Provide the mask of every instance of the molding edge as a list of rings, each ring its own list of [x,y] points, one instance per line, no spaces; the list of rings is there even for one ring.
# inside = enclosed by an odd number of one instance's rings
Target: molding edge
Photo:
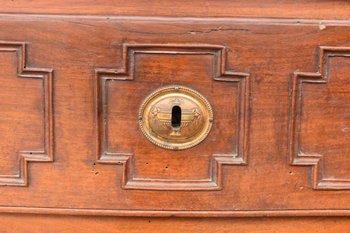
[[[227,61],[227,55],[225,46],[205,44],[131,44],[127,43],[123,45],[122,60],[122,68],[118,69],[108,68],[99,68],[95,69],[96,85],[95,91],[97,128],[96,129],[97,134],[96,139],[98,155],[96,159],[99,163],[123,165],[122,189],[151,190],[222,190],[222,165],[246,165],[248,149],[248,133],[250,94],[250,81],[248,73],[236,72],[226,69]],[[238,133],[237,154],[216,154],[212,155],[210,173],[210,178],[202,180],[173,180],[138,179],[130,178],[131,162],[134,156],[130,153],[114,152],[108,152],[106,142],[107,138],[106,131],[106,124],[104,124],[106,110],[104,106],[107,101],[105,84],[108,80],[123,81],[132,81],[134,78],[135,53],[148,53],[179,54],[212,55],[216,58],[214,74],[214,81],[225,82],[236,82],[238,86],[238,104],[239,108],[238,119]]]
[[[302,105],[302,89],[303,83],[320,84],[328,84],[327,69],[327,64],[329,57],[350,57],[350,47],[336,47],[320,46],[319,50],[318,71],[316,72],[295,72],[294,71],[292,81],[291,104],[289,130],[289,146],[288,144],[289,161],[291,165],[306,166],[312,166],[312,188],[318,190],[350,190],[350,179],[327,179],[322,177],[320,165],[323,160],[323,156],[319,155],[304,153],[300,150],[300,134],[299,130],[301,121]]]
[[[44,117],[43,121],[44,123],[44,146],[43,150],[32,150],[20,151],[18,152],[20,160],[19,171],[19,175],[0,175],[0,186],[28,186],[28,162],[52,162],[53,160],[54,135],[53,122],[53,69],[35,68],[30,68],[26,66],[26,42],[0,41],[0,52],[15,52],[17,55],[17,72],[18,78],[22,78],[41,79],[43,83],[43,95],[44,103],[43,101]]]

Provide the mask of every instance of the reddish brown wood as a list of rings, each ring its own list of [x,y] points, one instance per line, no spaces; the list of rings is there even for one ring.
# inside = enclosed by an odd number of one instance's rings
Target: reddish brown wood
[[[2,96],[0,105],[2,106],[1,130],[3,138],[1,152],[5,155],[0,161],[0,186],[28,186],[28,162],[53,162],[53,118],[52,107],[53,103],[52,98],[52,69],[28,68],[26,62],[26,47],[25,43],[0,41],[0,53],[3,54],[1,62],[1,75],[2,81],[1,90]],[[36,110],[35,114],[32,110]]]
[[[0,149],[0,231],[11,232],[80,231],[87,229],[103,232],[115,230],[136,232],[142,229],[149,232],[222,232],[235,230],[241,232],[348,232],[350,223],[346,217],[350,216],[350,165],[349,161],[350,115],[350,71],[350,3],[343,1],[213,1],[172,2],[172,9],[169,1],[155,2],[137,0],[120,3],[104,1],[99,5],[91,1],[80,1],[74,4],[66,0],[61,2],[39,1],[4,1],[0,6]],[[186,150],[174,151],[161,148],[148,141],[139,128],[138,110],[144,99],[157,88],[174,84],[187,86],[200,92],[211,104],[214,114],[213,126],[207,138],[196,146]],[[175,216],[180,218],[157,218]]]
[[[313,171],[312,177],[313,181],[313,188],[318,189],[332,189],[336,190],[345,189],[350,189],[350,181],[348,172],[350,163],[347,157],[349,150],[348,146],[349,116],[348,110],[349,104],[349,92],[347,91],[349,84],[349,78],[346,68],[349,64],[350,47],[320,47],[319,56],[319,69],[318,73],[294,72],[292,92],[290,142],[290,155],[291,163],[295,165],[313,165]],[[308,88],[305,88],[312,84],[319,84]],[[329,137],[332,135],[338,135],[335,137]]]
[[[196,17],[248,17],[271,18],[290,18],[307,19],[348,20],[350,15],[350,7],[348,1],[312,0],[286,0],[282,1],[276,0],[264,0],[266,1],[254,0],[241,1],[235,0],[200,0],[192,1],[180,0],[176,1],[166,0],[159,1],[155,0],[143,0],[125,1],[121,0],[107,1],[101,1],[97,4],[92,0],[80,0],[82,1],[68,0],[55,1],[39,0],[34,1],[18,0],[11,1],[1,0],[1,12],[15,14],[19,13],[38,14],[60,14],[69,15],[73,14],[82,15],[98,15],[139,16],[153,16]]]
[[[245,165],[248,151],[248,126],[249,118],[248,113],[250,97],[250,82],[248,73],[235,72],[226,70],[226,47],[209,45],[167,44],[136,44],[123,44],[123,69],[96,69],[96,103],[97,107],[96,116],[98,120],[97,129],[98,152],[97,159],[100,163],[117,164],[123,163],[122,187],[126,189],[165,190],[222,190],[222,165]],[[211,133],[212,141],[205,140],[204,144],[205,152],[201,146],[182,151],[169,151],[150,144],[141,134],[137,122],[138,108],[147,94],[163,86],[176,84],[192,86],[212,100],[213,110],[216,114],[215,118],[216,126]],[[155,61],[159,62],[157,74],[149,70]],[[202,71],[192,69],[191,65],[196,66],[211,67]],[[168,73],[172,73],[171,77],[162,80]],[[232,126],[223,133],[226,124]],[[113,150],[113,146],[119,146],[118,150]],[[225,113],[217,110],[226,108]],[[198,166],[194,167],[192,162],[196,162]],[[141,65],[135,65],[139,60]],[[173,57],[175,52],[178,58]],[[137,143],[138,147],[132,147]],[[124,134],[119,132],[129,132]]]
[[[317,218],[224,218],[127,218],[122,218],[106,217],[102,218],[90,217],[54,216],[50,215],[0,215],[0,221],[2,232],[20,233],[24,232],[29,233],[45,233],[50,229],[55,229],[56,232],[80,232],[89,233],[102,232],[106,233],[127,232],[133,233],[144,232],[165,232],[169,233],[182,232],[191,232],[195,233],[208,232],[220,233],[225,232],[231,233],[240,232],[260,233],[281,232],[295,233],[304,232],[322,233],[337,232],[348,232],[349,226],[349,218],[331,218],[327,217]]]

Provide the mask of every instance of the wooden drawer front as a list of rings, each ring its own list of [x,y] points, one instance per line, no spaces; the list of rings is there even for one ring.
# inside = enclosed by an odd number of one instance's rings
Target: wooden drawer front
[[[350,23],[346,21],[291,20],[287,19],[176,18],[33,15],[0,15],[0,22],[0,123],[2,156],[0,160],[0,212],[123,215],[235,216],[348,215],[350,208],[349,196],[350,182],[349,142],[350,134]],[[150,142],[140,131],[138,114],[142,103],[148,95],[157,89],[169,85],[182,85],[197,91],[206,98],[212,107],[214,118],[210,133],[201,143],[188,149],[180,150],[164,149]]]

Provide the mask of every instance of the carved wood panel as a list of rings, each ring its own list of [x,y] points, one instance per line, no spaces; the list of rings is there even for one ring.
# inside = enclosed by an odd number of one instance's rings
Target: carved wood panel
[[[17,151],[32,152],[31,158],[51,160],[54,148],[55,163],[22,163],[30,182],[28,188],[0,186],[0,213],[30,213],[133,216],[241,216],[299,216],[350,215],[349,191],[346,183],[349,178],[348,151],[348,97],[350,25],[347,21],[235,18],[192,18],[53,15],[0,15],[0,39],[7,41],[24,41],[28,43],[26,52],[22,43],[2,43],[1,48],[10,48],[13,52],[0,51],[0,118],[0,145],[13,151],[1,155],[0,175],[17,175],[21,168]],[[157,147],[146,139],[139,128],[138,111],[144,99],[157,88],[174,84],[187,86],[201,93],[211,104],[214,112],[214,122],[208,137],[196,146],[185,150],[175,151]],[[307,159],[314,154],[320,155],[317,165]],[[51,69],[35,69],[31,67],[52,67],[54,71],[54,84]],[[24,184],[26,175],[24,171],[19,183]],[[307,167],[297,166],[299,161]],[[53,139],[53,122],[56,135]],[[318,176],[312,175],[312,168]],[[1,132],[8,140],[4,141]]]
[[[349,72],[350,62],[350,47],[320,47],[319,54],[319,71],[315,73],[309,72],[295,72],[293,77],[291,112],[290,158],[293,165],[312,166],[312,186],[316,189],[350,189],[350,170],[349,155],[350,149],[349,145],[350,119],[349,107],[350,97],[350,76]]]
[[[0,145],[1,150],[0,171],[0,185],[5,186],[28,186],[28,162],[48,162],[53,161],[53,127],[52,104],[52,69],[35,68],[27,67],[26,62],[26,43],[14,42],[0,41],[0,94],[1,92],[0,103],[1,112],[0,119],[0,130],[1,134]]]
[[[188,190],[222,190],[222,165],[246,165],[247,147],[249,96],[249,74],[230,71],[226,71],[226,52],[224,47],[212,45],[160,44],[124,44],[123,49],[123,67],[119,69],[96,69],[97,79],[96,101],[98,122],[98,159],[99,163],[122,164],[123,168],[122,187],[128,189]],[[137,113],[138,107],[150,91],[167,84],[190,85],[201,90],[213,104],[216,117],[213,130],[206,142],[190,150],[170,152],[151,145],[139,134]],[[233,132],[223,132],[219,130],[229,125]],[[207,66],[206,70],[193,70],[198,66]],[[200,172],[201,166],[194,166],[193,163],[203,164],[204,170]],[[153,68],[151,62],[156,62],[157,66]],[[159,170],[155,170],[155,165],[160,166]],[[228,82],[228,85],[223,84],[216,82]],[[114,152],[112,148],[121,148]],[[211,86],[211,91],[205,88]],[[226,108],[225,112],[219,110]],[[223,98],[228,98],[224,103]]]

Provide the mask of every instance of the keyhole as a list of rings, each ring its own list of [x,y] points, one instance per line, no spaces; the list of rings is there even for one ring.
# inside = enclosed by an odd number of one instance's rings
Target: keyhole
[[[171,120],[171,124],[173,128],[177,128],[181,126],[181,118],[182,112],[181,107],[177,106],[173,106],[172,111]]]

